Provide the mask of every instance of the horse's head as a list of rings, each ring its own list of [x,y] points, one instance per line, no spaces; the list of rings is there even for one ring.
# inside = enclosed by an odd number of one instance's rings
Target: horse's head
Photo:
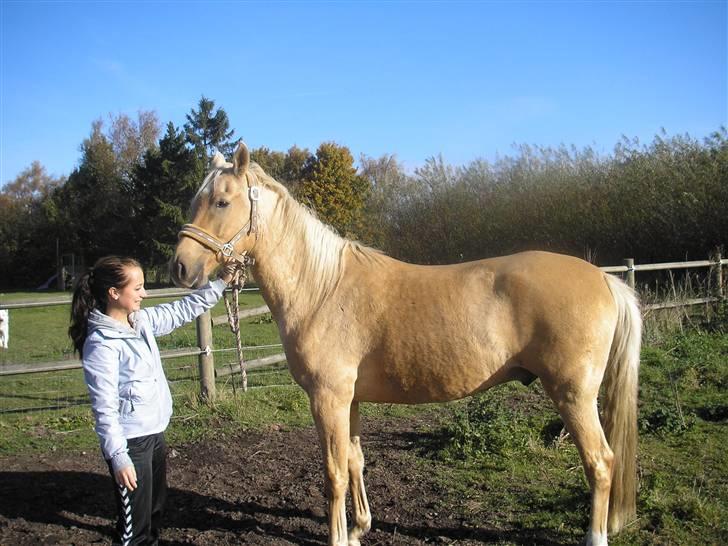
[[[257,201],[259,193],[256,176],[250,169],[250,153],[242,141],[235,152],[233,164],[226,162],[221,153],[216,153],[212,161],[212,168],[192,202],[192,224],[187,224],[181,231],[175,254],[170,263],[172,281],[179,286],[190,287],[203,285],[212,271],[224,257],[242,258],[254,246],[257,235]]]

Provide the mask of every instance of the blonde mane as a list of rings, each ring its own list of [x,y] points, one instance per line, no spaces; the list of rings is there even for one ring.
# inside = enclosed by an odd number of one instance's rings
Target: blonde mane
[[[298,279],[305,280],[302,284],[302,293],[309,294],[313,306],[325,301],[326,297],[335,289],[343,273],[344,257],[347,250],[350,256],[361,263],[381,265],[385,260],[385,255],[378,250],[340,236],[333,228],[318,219],[315,212],[294,199],[286,187],[267,174],[257,163],[251,161],[244,175],[246,183],[251,186],[257,184],[273,192],[278,199],[270,217],[262,221],[259,227],[261,236],[266,238],[266,231],[271,231],[274,225],[279,240],[291,249],[294,258],[289,266],[296,271]],[[211,169],[204,179],[191,202],[191,209],[195,209],[201,199],[215,191],[215,182],[219,175],[233,170],[233,164],[216,155]]]
[[[342,273],[344,251],[348,249],[358,258],[381,263],[384,257],[380,251],[340,236],[335,230],[317,218],[315,212],[293,198],[287,188],[269,175],[255,162],[251,162],[249,169],[261,185],[275,193],[279,197],[276,209],[270,221],[275,222],[282,240],[297,241],[298,248],[305,248],[306,252],[297,253],[296,259],[303,262],[295,265],[301,272],[300,279],[307,279],[307,286],[300,287],[313,296],[313,301],[323,301],[336,286]]]

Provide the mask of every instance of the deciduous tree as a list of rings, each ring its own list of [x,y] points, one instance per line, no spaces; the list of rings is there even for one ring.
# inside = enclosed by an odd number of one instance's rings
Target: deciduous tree
[[[362,214],[365,200],[370,188],[369,181],[358,175],[353,163],[353,158],[348,148],[336,144],[331,141],[320,145],[315,155],[308,160],[302,172],[302,180],[297,189],[298,197],[313,208],[322,220],[332,226],[343,235],[356,236],[361,229],[363,218]]]
[[[79,166],[72,172],[65,184],[54,193],[54,208],[58,215],[59,228],[63,230],[64,243],[67,248],[74,248],[88,264],[100,256],[113,253],[137,255],[133,235],[132,216],[132,202],[122,175],[122,170],[117,160],[111,143],[102,131],[102,125],[99,121],[92,123],[92,133],[81,145],[82,156]]]
[[[258,164],[266,173],[278,181],[283,183],[284,169],[286,156],[283,152],[273,151],[264,146],[251,151],[251,160]]]
[[[17,286],[37,286],[54,272],[55,246],[55,234],[48,222],[45,212],[45,204],[52,192],[63,183],[62,179],[55,178],[48,175],[44,166],[39,161],[34,161],[31,166],[24,170],[11,182],[5,185],[0,192],[0,286],[6,287]]]
[[[135,167],[141,163],[145,153],[149,150],[156,147],[160,132],[159,122],[156,112],[139,110],[136,121],[126,114],[120,114],[116,116],[110,116],[110,125],[106,136],[110,143],[123,177],[126,180],[130,179]]]

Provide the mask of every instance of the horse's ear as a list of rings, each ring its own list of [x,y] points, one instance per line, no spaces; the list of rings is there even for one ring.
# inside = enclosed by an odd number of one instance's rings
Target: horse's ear
[[[234,155],[233,163],[235,176],[241,176],[248,170],[250,163],[250,154],[244,142],[240,141]]]
[[[224,156],[218,151],[216,151],[211,161],[211,165],[213,169],[219,169],[224,167],[226,163]]]

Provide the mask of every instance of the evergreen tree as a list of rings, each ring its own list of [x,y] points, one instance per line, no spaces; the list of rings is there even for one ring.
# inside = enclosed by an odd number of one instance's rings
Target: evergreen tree
[[[178,231],[186,219],[186,214],[191,200],[204,177],[204,166],[193,151],[186,146],[185,135],[169,123],[164,137],[160,140],[158,149],[149,150],[145,155],[143,163],[136,169],[132,178],[133,197],[135,202],[135,229],[138,246],[143,250],[144,263],[150,266],[163,264],[170,258],[177,240]]]
[[[216,148],[226,157],[231,157],[236,143],[231,141],[234,130],[229,130],[229,120],[227,114],[221,107],[214,112],[215,102],[202,96],[198,104],[198,110],[192,109],[186,117],[188,122],[184,125],[185,136],[188,143],[192,145],[200,159],[207,165],[209,159],[213,156]]]

